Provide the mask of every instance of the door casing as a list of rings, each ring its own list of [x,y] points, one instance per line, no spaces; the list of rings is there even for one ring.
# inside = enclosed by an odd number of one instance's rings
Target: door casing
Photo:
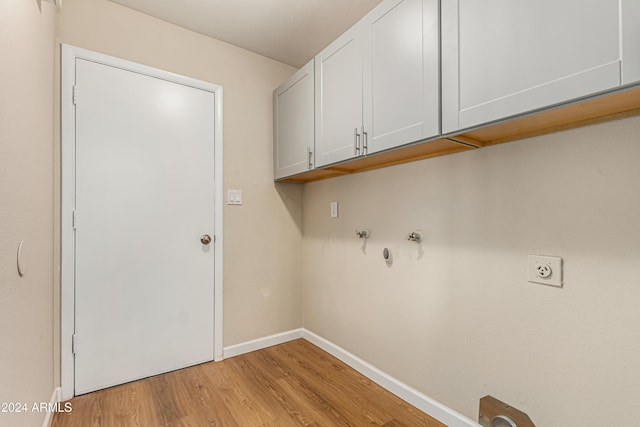
[[[72,338],[75,327],[75,238],[73,226],[73,212],[75,205],[75,111],[73,103],[76,59],[80,58],[148,76],[158,78],[215,93],[214,178],[215,203],[214,222],[215,238],[213,243],[214,249],[214,361],[222,360],[223,356],[222,324],[223,236],[223,179],[222,106],[223,88],[218,85],[198,80],[65,44],[61,44],[62,57],[61,64],[61,310],[60,350],[61,370],[61,399],[65,400],[74,397],[74,357],[72,347]]]

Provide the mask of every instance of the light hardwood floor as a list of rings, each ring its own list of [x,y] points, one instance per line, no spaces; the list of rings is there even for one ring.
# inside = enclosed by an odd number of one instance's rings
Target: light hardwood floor
[[[307,341],[301,339],[218,362],[204,364],[77,397],[71,400],[72,412],[55,414],[52,427],[83,426],[141,426],[145,427],[166,426],[198,427],[203,426],[275,427],[296,426],[367,426],[374,425],[390,427],[404,426],[447,427],[383,389],[337,359]]]

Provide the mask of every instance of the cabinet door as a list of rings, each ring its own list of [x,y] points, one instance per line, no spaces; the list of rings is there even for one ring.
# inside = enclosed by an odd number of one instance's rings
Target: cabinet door
[[[364,128],[367,133],[367,152],[371,153],[439,135],[440,130],[439,105],[439,19],[438,0],[386,0],[368,15],[365,22],[368,34],[365,35],[364,110]]]
[[[622,84],[625,85],[640,83],[640,1],[636,0],[621,0],[620,5],[621,9],[622,41],[623,68],[622,73]]]
[[[362,81],[363,63],[362,40],[360,34],[360,25],[349,30],[316,56],[315,60],[316,74],[316,163],[318,167],[345,160],[360,154],[356,149],[356,144],[361,138],[356,136],[362,125]]]
[[[617,87],[621,84],[620,8],[618,0],[539,0],[535,1],[515,0],[442,0],[442,30],[443,133],[471,127],[550,106]]]
[[[313,168],[314,132],[314,61],[312,60],[276,89],[273,96],[274,108],[274,179],[282,178],[300,173]]]

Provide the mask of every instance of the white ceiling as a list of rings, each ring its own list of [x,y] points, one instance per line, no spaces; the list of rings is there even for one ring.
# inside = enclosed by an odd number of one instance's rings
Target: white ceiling
[[[110,0],[166,21],[232,44],[299,68],[377,5],[382,0]]]

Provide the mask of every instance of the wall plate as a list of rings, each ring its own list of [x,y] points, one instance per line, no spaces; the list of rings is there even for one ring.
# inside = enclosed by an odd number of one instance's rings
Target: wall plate
[[[333,201],[331,202],[330,203],[330,217],[333,218],[338,218],[339,214],[338,207],[338,203],[337,201]]]
[[[562,278],[562,258],[551,256],[544,256],[528,255],[527,280],[532,283],[542,284],[559,287],[562,287],[563,283]]]
[[[232,189],[228,189],[228,193],[227,204],[230,205],[242,205],[242,190]]]

